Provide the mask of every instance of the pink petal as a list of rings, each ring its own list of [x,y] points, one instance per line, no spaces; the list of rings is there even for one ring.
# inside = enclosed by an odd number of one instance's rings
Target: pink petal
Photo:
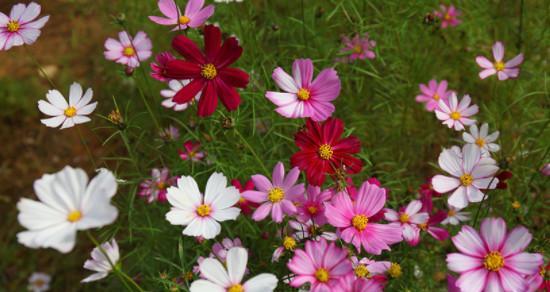
[[[543,263],[543,259],[542,255],[535,253],[519,253],[512,256],[505,258],[505,266],[510,269],[519,273],[526,275],[531,275],[537,272],[539,268]]]
[[[519,66],[523,61],[523,54],[520,54],[518,55],[509,61],[505,63],[505,68],[511,68]]]
[[[273,79],[279,88],[289,93],[297,93],[299,89],[298,86],[292,77],[283,70],[282,68],[278,67],[273,71],[272,76]]]
[[[149,16],[149,19],[154,22],[161,25],[174,25],[178,24],[178,23],[177,19],[173,18],[167,18],[156,16]]]
[[[447,255],[447,265],[448,269],[454,272],[462,273],[479,268],[483,268],[483,260],[479,258],[469,256],[464,254],[458,253],[452,253]]]
[[[271,203],[265,203],[261,205],[253,212],[252,219],[256,221],[260,221],[266,218],[269,213],[270,213],[272,205]]]
[[[510,77],[505,73],[507,72],[502,71],[498,71],[497,74],[499,80],[504,81],[502,80],[506,80]]]
[[[460,232],[455,236],[451,238],[453,243],[459,251],[467,255],[480,258],[486,255],[486,251],[485,246],[483,241],[480,237],[476,230],[469,226],[463,226]]]
[[[487,277],[488,273],[486,269],[477,269],[464,273],[458,278],[455,285],[461,289],[461,291],[474,292],[481,292],[484,288],[487,281]]]
[[[315,79],[311,85],[311,89],[312,99],[320,100],[325,101],[331,101],[337,98],[340,92],[341,88],[341,83],[336,71],[336,70],[329,68],[321,71]]]
[[[283,214],[282,207],[280,203],[274,203],[272,206],[272,210],[271,212],[272,218],[274,222],[278,223],[282,222]]]
[[[204,24],[208,18],[209,18],[214,14],[215,8],[213,5],[208,5],[208,6],[201,10],[192,17],[190,23],[189,21],[189,26],[195,28],[200,26]]]
[[[404,212],[410,216],[411,216],[417,213],[422,207],[422,203],[418,200],[412,200],[407,206]]]
[[[313,62],[309,59],[296,59],[293,63],[292,70],[294,79],[297,85],[302,88],[309,88],[313,77]]]
[[[504,287],[504,291],[525,291],[527,284],[524,278],[518,273],[508,269],[505,267],[498,271],[500,278],[499,276],[503,289]]]
[[[182,13],[178,13],[178,9],[174,0],[159,0],[158,2],[158,6],[161,12],[167,17],[177,19],[178,15],[178,14],[182,15],[180,14]]]
[[[503,44],[499,41],[498,41],[492,46],[493,55],[496,61],[502,61],[504,54],[504,48]]]
[[[191,15],[192,15],[199,11],[204,5],[204,0],[189,0],[186,5],[185,12],[184,14],[188,16]]]
[[[299,101],[296,95],[297,94],[289,93],[275,92],[271,91],[267,91],[265,95],[265,97],[271,101],[273,103],[278,106],[284,106],[289,105],[291,104],[296,105]]]
[[[485,69],[494,69],[494,67],[493,63],[486,58],[482,56],[478,56],[477,58],[476,56],[476,63],[481,67]]]
[[[488,77],[489,76],[496,74],[497,71],[494,69],[486,69],[482,71],[479,74],[480,79],[484,79]]]
[[[24,23],[30,22],[34,19],[39,15],[41,10],[41,6],[33,2],[31,2],[26,8],[19,18],[19,22]]]
[[[289,104],[284,106],[278,107],[275,111],[281,115],[288,118],[298,118],[309,117],[309,116],[305,111],[304,102],[300,101],[297,101],[299,102]]]
[[[518,226],[511,231],[508,235],[506,239],[503,247],[501,251],[504,257],[515,254],[521,252],[528,246],[532,239],[532,236],[526,228],[522,226]]]
[[[279,162],[274,166],[272,175],[273,185],[275,187],[280,187],[282,186],[285,173],[284,166],[282,162]]]
[[[272,183],[265,176],[258,174],[257,175],[253,175],[251,178],[254,183],[255,187],[259,190],[263,192],[269,192],[273,187]]]
[[[506,234],[506,224],[504,220],[500,218],[488,218],[483,220],[481,224],[480,231],[480,235],[487,245],[488,249],[491,251],[499,251],[503,244]]]

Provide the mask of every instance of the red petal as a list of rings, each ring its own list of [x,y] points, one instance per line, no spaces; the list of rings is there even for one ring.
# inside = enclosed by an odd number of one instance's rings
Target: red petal
[[[335,152],[339,153],[352,154],[360,152],[361,146],[360,141],[357,137],[353,136],[349,136],[349,137],[343,139],[337,142],[337,144],[333,144],[332,148]]]
[[[203,54],[194,42],[185,36],[179,35],[173,39],[172,43],[172,47],[177,51],[184,57],[189,61],[195,63],[204,64],[206,60]]]
[[[233,37],[226,39],[223,45],[219,51],[214,63],[217,68],[223,68],[228,66],[235,62],[241,55],[243,51],[242,47],[240,47],[237,40]]]
[[[337,140],[340,138],[344,131],[344,126],[343,122],[339,119],[328,118],[323,124],[322,127],[322,132],[321,134],[323,138],[323,142],[332,145],[336,144]]]
[[[181,60],[172,60],[167,63],[165,71],[163,75],[168,78],[175,79],[192,79],[200,77],[201,68],[197,64]]]
[[[204,86],[204,82],[205,83],[203,79],[193,79],[191,82],[177,92],[173,99],[174,102],[180,104],[186,103],[192,100],[197,94]]]
[[[206,58],[209,63],[214,62],[215,58],[218,53],[221,46],[221,32],[219,28],[213,25],[207,25],[204,29],[204,36],[205,46]]]
[[[249,82],[249,75],[245,72],[242,70],[235,68],[223,68],[219,73],[219,77],[226,83],[230,86],[235,87],[241,88],[245,88]]]
[[[236,90],[232,87],[229,86],[225,84],[223,80],[219,79],[215,80],[216,85],[217,93],[225,107],[230,111],[236,110],[241,102],[241,100],[240,96]]]
[[[200,99],[198,105],[198,115],[203,117],[212,115],[216,109],[218,101],[218,98],[216,94],[216,88],[215,83],[211,81],[207,82]]]

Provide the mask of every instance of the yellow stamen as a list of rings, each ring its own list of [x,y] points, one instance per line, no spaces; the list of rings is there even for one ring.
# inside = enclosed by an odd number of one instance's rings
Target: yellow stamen
[[[283,245],[286,250],[294,250],[296,246],[296,241],[293,237],[287,236],[286,235],[283,241]]]
[[[409,215],[405,213],[402,213],[399,218],[400,222],[405,223],[409,222]]]
[[[448,211],[448,217],[452,217],[456,215],[457,212],[455,211],[457,210],[451,209]]]
[[[234,284],[236,285],[232,285],[228,290],[227,288],[227,292],[243,292],[245,291],[242,285],[238,284]]]
[[[284,190],[278,187],[274,187],[276,188],[272,188],[268,193],[268,200],[274,203],[280,202],[283,199],[285,195]]]
[[[309,99],[310,97],[310,92],[309,90],[304,88],[300,88],[298,92],[297,91],[297,96],[299,100],[305,101]]]
[[[69,118],[74,117],[77,113],[77,111],[75,107],[71,106],[64,111],[64,115]]]
[[[16,32],[20,29],[20,25],[18,21],[14,20],[9,20],[7,24],[7,30],[12,33]]]
[[[391,277],[395,278],[399,278],[402,274],[402,270],[400,265],[392,262],[389,269],[388,268],[388,273],[389,273]]]
[[[179,22],[181,25],[185,25],[189,23],[190,22],[190,18],[184,15],[185,16],[180,16],[179,18]]]
[[[475,144],[479,146],[480,148],[484,146],[485,144],[485,140],[481,138],[477,138],[475,141]]]
[[[484,266],[487,270],[495,272],[500,270],[504,265],[504,259],[500,253],[501,252],[495,251],[491,252],[485,256],[484,261]]]
[[[352,219],[352,224],[358,231],[362,231],[367,227],[368,223],[368,217],[364,215],[360,214],[359,215],[355,215]]]
[[[315,215],[316,214],[318,210],[316,206],[311,206],[307,207],[308,212],[312,215]]]
[[[424,231],[426,231],[428,226],[427,223],[420,223],[422,224],[418,224],[419,228]]]
[[[463,186],[469,186],[473,183],[473,179],[472,175],[468,174],[462,174],[464,175],[460,176],[460,180]]]
[[[207,65],[203,65],[201,71],[201,75],[206,79],[212,80],[213,79],[217,76],[217,71],[216,67],[212,64],[205,64]]]
[[[494,63],[494,66],[497,71],[501,71],[505,69],[505,65],[502,61],[498,61]]]
[[[444,20],[448,21],[452,19],[451,15],[449,13],[445,13],[444,18]]]
[[[366,266],[362,264],[359,264],[354,270],[355,275],[360,278],[368,278],[370,273]]]
[[[123,50],[123,55],[127,57],[131,57],[135,55],[135,51],[133,47],[131,46],[127,47],[126,46]]]
[[[329,274],[327,270],[323,268],[319,268],[315,273],[315,276],[318,281],[324,283],[328,282],[329,278]]]
[[[432,98],[437,101],[441,98],[440,97],[437,93],[435,94],[434,94]]]
[[[39,288],[43,287],[46,283],[43,279],[37,279],[32,283],[35,287]]]
[[[512,208],[517,209],[519,209],[521,207],[521,203],[519,201],[515,200],[512,204]]]
[[[454,120],[459,120],[461,118],[461,114],[460,113],[455,111],[456,112],[452,112],[450,115],[450,118]]]
[[[319,148],[318,153],[319,155],[322,159],[327,160],[331,159],[333,154],[333,150],[331,146],[328,144],[322,144]]]
[[[358,54],[361,53],[362,53],[363,49],[361,45],[355,45],[353,48],[353,52]]]
[[[71,212],[70,212],[67,217],[67,219],[68,221],[73,223],[79,221],[81,219],[82,215],[80,211],[76,210]]]
[[[156,183],[156,185],[158,189],[162,189],[161,190],[166,188],[167,186],[164,182],[160,181]]]
[[[206,204],[203,204],[198,207],[197,206],[196,212],[200,217],[204,217],[209,215],[211,212],[211,208],[210,206]]]

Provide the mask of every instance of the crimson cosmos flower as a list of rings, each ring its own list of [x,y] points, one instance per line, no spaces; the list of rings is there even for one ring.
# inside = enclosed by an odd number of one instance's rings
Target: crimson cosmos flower
[[[358,173],[361,169],[363,164],[361,160],[351,155],[360,152],[360,140],[354,136],[350,136],[345,138],[340,138],[344,130],[344,125],[342,121],[338,119],[329,118],[324,123],[315,122],[310,119],[307,120],[305,129],[298,132],[295,136],[295,143],[301,149],[291,157],[291,164],[299,168],[304,171],[310,184],[319,186],[323,184],[326,174],[334,174],[339,170],[344,170],[348,173]]]
[[[172,47],[183,56],[186,60],[172,60],[167,63],[164,77],[172,79],[191,79],[190,83],[177,92],[173,98],[174,102],[181,104],[189,102],[202,90],[202,94],[198,103],[198,116],[209,116],[215,111],[219,97],[226,108],[230,111],[237,109],[241,101],[240,96],[234,87],[245,88],[250,80],[248,74],[240,69],[228,67],[240,57],[243,51],[235,37],[226,38],[222,46],[221,31],[217,26],[207,25],[204,30],[204,54],[194,42],[185,36],[181,35],[176,36],[172,42]]]

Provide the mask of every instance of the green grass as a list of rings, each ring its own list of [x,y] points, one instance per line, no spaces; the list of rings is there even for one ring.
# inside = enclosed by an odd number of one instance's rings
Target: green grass
[[[192,269],[198,256],[208,256],[213,240],[198,245],[192,237],[182,237],[180,226],[172,226],[164,218],[168,205],[148,204],[136,196],[136,185],[147,176],[152,167],[168,166],[176,175],[192,175],[203,187],[212,171],[222,172],[229,178],[245,179],[253,174],[269,172],[278,160],[289,166],[289,157],[297,150],[292,137],[303,124],[302,120],[286,120],[273,111],[274,105],[264,98],[265,91],[276,89],[270,73],[278,65],[289,71],[294,58],[312,58],[317,71],[335,65],[342,82],[342,91],[335,103],[337,109],[334,115],[345,122],[348,134],[355,134],[362,142],[361,158],[366,162],[362,172],[352,177],[357,184],[374,175],[391,191],[389,207],[396,208],[416,197],[416,190],[426,177],[439,173],[437,158],[442,148],[461,144],[461,134],[447,128],[415,101],[419,85],[433,78],[448,80],[450,88],[462,95],[469,94],[480,109],[477,119],[500,131],[499,143],[503,149],[495,155],[501,165],[514,174],[507,190],[493,191],[481,210],[480,217],[495,216],[504,218],[509,227],[524,224],[534,235],[530,251],[548,252],[548,179],[539,174],[538,169],[550,159],[548,68],[548,7],[543,0],[525,1],[522,16],[519,1],[462,1],[455,4],[463,13],[461,26],[444,30],[423,23],[424,15],[438,7],[438,1],[382,1],[354,0],[254,1],[246,0],[240,4],[218,5],[211,21],[219,23],[223,32],[236,34],[245,50],[237,65],[252,75],[249,87],[241,92],[243,102],[237,111],[229,113],[220,106],[213,116],[203,119],[196,117],[196,107],[179,114],[161,108],[159,92],[165,85],[149,78],[146,63],[131,77],[124,76],[120,66],[102,59],[102,38],[92,52],[79,57],[91,65],[91,71],[78,75],[78,81],[93,88],[100,105],[95,114],[106,116],[114,107],[114,97],[128,125],[123,132],[97,115],[89,126],[106,140],[106,146],[116,150],[104,157],[94,157],[100,165],[106,164],[124,181],[115,199],[120,215],[115,223],[93,233],[103,241],[115,235],[121,247],[124,271],[132,276],[138,275],[140,286],[149,291],[163,291],[174,287],[173,279]],[[3,223],[11,227],[0,236],[7,244],[0,250],[0,270],[16,269],[15,273],[2,273],[0,285],[11,291],[22,290],[31,271],[38,270],[53,274],[53,291],[111,291],[124,288],[115,276],[94,284],[82,285],[78,282],[85,273],[81,267],[92,246],[84,234],[80,234],[76,249],[67,256],[48,250],[30,250],[16,243],[17,224],[13,207]],[[449,241],[439,243],[425,235],[417,248],[400,243],[378,258],[399,262],[404,269],[402,278],[390,281],[387,291],[435,291],[444,289],[446,283],[434,279],[437,272],[446,272],[445,255],[455,249]],[[65,4],[87,15],[86,6],[100,15],[96,20],[106,35],[115,36],[121,28],[109,15],[124,14],[125,24],[132,33],[143,29],[153,40],[155,54],[168,49],[174,33],[149,21],[146,16],[159,14],[154,2],[123,0],[115,3],[77,1]],[[270,263],[271,254],[278,242],[273,236],[279,226],[265,221],[257,223],[241,216],[237,221],[225,222],[219,240],[226,236],[239,236],[253,252],[249,265],[251,273],[272,272],[281,278],[287,274],[286,258],[275,264]],[[19,111],[38,116],[34,106],[48,88],[36,77],[28,81],[6,79],[0,82],[1,105],[8,115]],[[519,79],[500,82],[494,76],[484,80],[478,79],[479,68],[474,60],[477,55],[490,56],[490,46],[497,40],[504,41],[507,59],[522,51],[525,59]],[[340,48],[339,36],[366,32],[377,42],[376,59],[348,64],[334,64]],[[210,164],[193,164],[179,159],[177,149],[188,139],[199,139],[209,155]],[[163,127],[173,124],[181,129],[183,137],[176,143],[165,143],[155,140],[156,128],[144,107],[140,90]],[[64,93],[73,80],[67,56],[56,56],[63,72],[55,81]],[[73,33],[71,39],[75,47],[87,37]],[[222,126],[228,117],[235,125],[228,130]],[[471,204],[467,210],[475,214],[481,204]],[[515,199],[523,205],[517,211],[510,206]],[[197,32],[190,32],[189,36],[202,43]],[[268,232],[271,240],[260,239],[261,232]],[[278,291],[292,291],[280,282]],[[423,273],[418,279],[414,275],[415,266]],[[435,204],[444,207],[445,196]],[[128,148],[124,147],[122,136],[128,139]],[[456,234],[459,228],[451,228],[451,234]],[[186,285],[180,285],[180,291],[187,291]],[[62,12],[46,11],[52,15]]]

